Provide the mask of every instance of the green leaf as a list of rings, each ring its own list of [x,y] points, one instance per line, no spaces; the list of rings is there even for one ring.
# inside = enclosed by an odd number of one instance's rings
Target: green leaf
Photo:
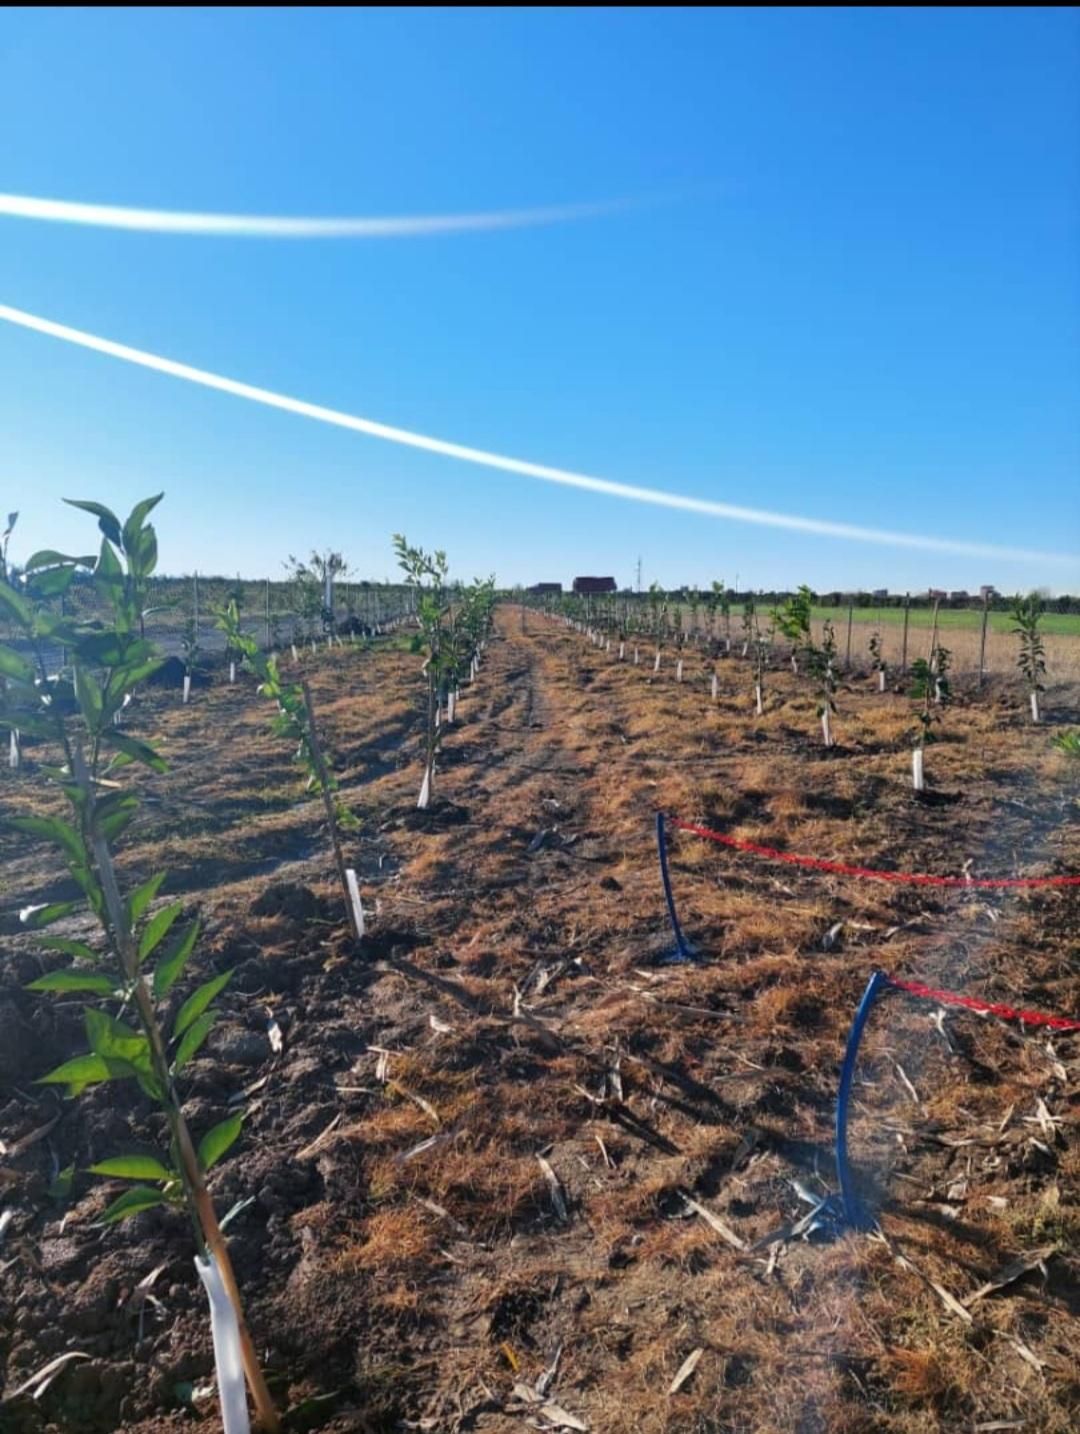
[[[31,605],[7,582],[0,580],[0,611],[5,611],[7,615],[25,629],[31,628],[33,619],[33,611]]]
[[[27,684],[32,684],[34,676],[33,667],[26,659],[9,647],[0,646],[0,676],[12,678]],[[4,584],[0,583],[0,589]]]
[[[171,1181],[179,1178],[175,1172],[169,1170],[155,1157],[139,1155],[112,1157],[89,1167],[90,1173],[122,1179]]]
[[[182,973],[194,947],[199,933],[199,922],[196,920],[191,923],[170,952],[159,963],[155,970],[153,980],[153,993],[156,999],[164,997],[170,990]]]
[[[35,599],[46,599],[55,597],[68,591],[72,585],[76,574],[74,567],[56,567],[38,572],[29,576],[27,580],[27,590]]]
[[[173,1038],[180,1037],[205,1010],[230,980],[232,974],[230,970],[204,983],[184,1002],[177,1014],[173,1031]]]
[[[140,919],[157,893],[167,873],[161,872],[156,874],[143,883],[129,896],[127,904],[127,911],[130,924],[134,926]]]
[[[147,924],[140,939],[138,951],[138,958],[140,962],[152,953],[168,933],[183,909],[183,901],[176,901],[156,913]]]
[[[149,767],[156,772],[162,773],[168,770],[168,763],[147,743],[122,733],[113,728],[103,732],[103,740],[107,745],[115,747],[128,757]]]
[[[161,666],[165,659],[152,642],[139,639],[126,642],[122,660],[115,665],[110,681],[110,687],[113,695],[121,697]]]
[[[153,525],[146,525],[139,537],[137,549],[137,553],[130,555],[136,571],[143,578],[149,577],[153,572],[157,564],[158,554],[158,547],[156,533]]]
[[[128,644],[123,635],[108,630],[104,631],[81,632],[71,645],[74,649],[77,657],[88,664],[101,667],[110,667],[124,661]]]
[[[36,945],[44,949],[55,951],[95,963],[100,959],[100,955],[85,943],[58,937],[43,937],[37,939]]]
[[[84,1012],[86,1033],[92,1051],[105,1060],[123,1062],[132,1068],[132,1074],[139,1070],[150,1070],[150,1048],[147,1036],[104,1013],[87,1007]]]
[[[107,1208],[101,1217],[101,1221],[108,1224],[115,1223],[145,1210],[166,1203],[165,1196],[159,1191],[147,1186],[137,1186],[122,1195]]]
[[[74,670],[75,692],[81,710],[88,727],[92,732],[96,731],[100,723],[102,712],[102,691],[90,669],[80,663],[75,663]]]
[[[101,916],[105,910],[104,896],[96,874],[88,864],[69,861],[69,869],[72,876],[82,888],[95,914]]]
[[[95,805],[95,820],[99,831],[110,842],[114,842],[127,828],[139,809],[138,798],[128,793],[119,793],[113,792],[103,799],[99,799]]]
[[[127,634],[122,634],[119,639],[120,653],[113,664],[121,672],[126,674],[127,668],[136,666],[150,659],[162,660],[160,652],[152,641]]]
[[[77,621],[69,617],[40,610],[34,614],[32,632],[35,637],[54,641],[65,646],[74,647],[83,634],[83,629]]]
[[[96,555],[82,556],[75,556],[60,553],[54,550],[40,550],[31,556],[24,565],[24,572],[30,573],[41,567],[52,567],[60,565],[76,565],[86,567],[92,567],[96,560]]]
[[[50,718],[10,708],[0,713],[0,730],[7,731],[16,729],[25,735],[49,738],[56,735],[56,723]]]
[[[62,848],[74,862],[84,865],[88,858],[81,834],[60,818],[50,817],[27,816],[13,818],[10,823],[11,827],[24,833],[50,841]]]
[[[136,614],[118,557],[109,540],[103,538],[97,564],[93,574],[93,584],[100,596],[112,608],[112,626],[122,634],[130,633]]]
[[[49,973],[28,984],[25,989],[40,992],[65,993],[75,991],[93,991],[102,994],[111,994],[118,986],[120,980],[103,974],[72,969],[66,969]]]
[[[216,1012],[207,1011],[194,1022],[185,1033],[174,1058],[173,1069],[174,1074],[179,1072],[195,1055],[205,1040],[216,1019]]]
[[[126,666],[116,675],[122,682],[123,689],[128,691],[132,690],[156,672],[163,666],[166,659],[158,655],[130,666]]]
[[[68,1086],[67,1094],[73,1097],[79,1095],[87,1086],[108,1081],[114,1077],[103,1057],[92,1053],[87,1053],[64,1063],[36,1082],[42,1084],[64,1084]]]
[[[78,500],[64,499],[69,505],[90,513],[98,517],[100,530],[109,540],[120,546],[122,542],[122,536],[121,527],[118,519],[109,509],[98,503],[87,500]]]
[[[219,1161],[235,1142],[241,1131],[244,1115],[241,1111],[216,1125],[203,1136],[198,1146],[198,1156],[204,1170],[208,1170]]]
[[[20,922],[30,929],[41,929],[71,914],[80,908],[81,903],[76,901],[48,903],[41,906],[24,908],[20,913]]]
[[[155,496],[142,500],[135,505],[124,524],[122,532],[122,541],[125,552],[131,557],[140,555],[144,524],[147,516],[161,500],[164,494],[160,493]]]

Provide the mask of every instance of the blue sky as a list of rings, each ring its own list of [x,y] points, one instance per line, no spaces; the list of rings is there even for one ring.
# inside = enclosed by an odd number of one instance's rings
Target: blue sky
[[[1080,10],[801,11],[6,10],[0,18],[0,192],[122,205],[264,214],[421,214],[660,196],[617,214],[557,226],[423,239],[280,241],[137,234],[0,217],[0,302],[264,387],[424,433],[628,483],[853,524],[1058,552],[1080,552]],[[391,531],[446,549],[459,576],[495,570],[506,583],[611,571],[628,583],[640,553],[646,581],[909,588],[1040,585],[1080,591],[1080,568],[876,547],[639,506],[417,453],[218,395],[0,324],[0,507],[22,510],[18,550],[83,543],[82,519],[59,508],[60,496],[91,496],[120,507],[165,488],[159,523],[164,569],[277,573],[286,554],[333,544],[365,575],[392,572]]]

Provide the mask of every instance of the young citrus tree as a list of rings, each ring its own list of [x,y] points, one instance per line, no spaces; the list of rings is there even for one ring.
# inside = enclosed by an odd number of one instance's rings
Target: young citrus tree
[[[329,550],[322,551],[312,550],[306,563],[290,555],[287,566],[296,589],[298,600],[298,609],[305,622],[307,638],[312,641],[317,630],[328,639],[335,631],[335,583],[349,574],[348,564],[342,553]]]
[[[671,619],[672,636],[676,654],[676,680],[680,683],[683,679],[684,657],[683,651],[685,639],[682,616],[682,608],[680,603],[676,602]]]
[[[731,594],[722,580],[714,580],[712,584],[715,605],[719,610],[723,620],[725,648],[726,653],[730,656],[731,646]]]
[[[834,627],[831,621],[826,620],[823,626],[823,634],[820,646],[811,642],[807,649],[808,666],[818,686],[818,704],[817,713],[821,722],[825,748],[830,748],[834,745],[830,719],[837,711],[835,696],[837,687],[836,666],[837,651]]]
[[[942,711],[951,701],[951,691],[948,676],[950,654],[947,649],[934,645],[929,659],[918,658],[913,662],[911,671],[912,683],[910,695],[918,704],[914,713],[916,724],[913,733],[913,753],[912,770],[914,791],[925,790],[924,748],[935,740],[934,724],[942,722]]]
[[[306,564],[291,555],[286,563],[292,595],[292,611],[293,615],[292,636],[294,645],[298,637],[315,651],[316,636],[323,630],[323,586],[317,574]]]
[[[648,589],[648,597],[650,628],[655,644],[655,651],[653,671],[657,674],[660,669],[662,653],[663,639],[667,623],[667,607],[665,593],[658,583],[654,581]]]
[[[476,579],[469,585],[459,590],[450,606],[444,649],[442,680],[439,697],[440,706],[445,699],[447,724],[454,722],[460,686],[465,677],[473,675],[490,632],[495,599],[495,578],[491,576],[485,580]]]
[[[182,700],[185,705],[189,701],[192,679],[201,655],[201,647],[194,617],[188,617],[181,638],[182,659],[184,667]]]
[[[752,660],[756,716],[764,716],[764,687],[773,630],[771,625],[763,632],[755,616],[750,641]]]
[[[239,628],[240,612],[244,605],[246,595],[243,583],[238,574],[235,583],[230,586],[226,593],[226,605],[230,606],[237,614],[237,624]],[[242,658],[242,652],[234,644],[226,633],[226,655],[228,662],[229,680],[230,684],[235,682],[237,662]]]
[[[113,850],[139,809],[139,797],[122,780],[133,763],[159,773],[167,765],[153,747],[117,729],[113,721],[127,697],[157,669],[161,660],[153,645],[138,635],[146,582],[156,563],[158,541],[148,518],[162,495],[139,502],[123,524],[109,509],[89,500],[72,503],[97,517],[102,536],[97,556],[73,557],[48,549],[29,558],[21,591],[0,583],[0,605],[34,659],[11,647],[0,648],[0,668],[8,678],[0,709],[0,727],[19,728],[46,743],[51,761],[38,767],[41,776],[67,803],[67,816],[37,815],[14,819],[16,828],[53,844],[82,898],[28,907],[20,914],[25,927],[42,931],[86,905],[100,928],[100,951],[85,941],[43,935],[39,945],[71,960],[30,984],[36,992],[85,995],[84,1026],[89,1049],[42,1077],[74,1098],[91,1086],[131,1080],[161,1115],[162,1147],[157,1155],[117,1153],[91,1168],[103,1177],[131,1182],[128,1190],[109,1205],[101,1219],[109,1224],[158,1205],[185,1211],[192,1225],[203,1279],[224,1290],[237,1319],[244,1371],[263,1428],[276,1430],[279,1424],[244,1319],[233,1269],[205,1180],[206,1171],[226,1154],[240,1134],[243,1116],[238,1112],[205,1132],[196,1146],[182,1110],[181,1076],[208,1037],[217,1015],[212,1006],[232,974],[226,971],[195,987],[178,1005],[175,996],[198,938],[198,921],[181,926],[181,900],[150,910],[167,874],[162,870],[126,892],[122,891]],[[88,570],[104,620],[90,622],[48,612],[46,600],[66,592],[80,570]],[[52,681],[45,670],[45,645],[64,645],[70,664]]]
[[[1043,601],[1037,593],[1032,592],[1026,598],[1018,594],[1014,597],[1011,610],[1013,625],[1011,630],[1020,642],[1017,663],[1028,689],[1031,714],[1033,723],[1039,723],[1041,718],[1039,702],[1039,696],[1045,689],[1042,679],[1046,674],[1045,651],[1040,626],[1043,614]]]
[[[427,653],[423,667],[427,689],[423,776],[417,803],[418,810],[427,810],[433,797],[436,756],[443,732],[440,718],[441,698],[446,677],[453,667],[455,655],[447,640],[446,625],[447,615],[446,582],[448,567],[445,551],[440,550],[429,554],[421,548],[409,545],[404,535],[394,534],[393,540],[398,563],[405,575],[406,584],[415,591],[416,599],[416,616],[419,632],[414,644],[414,651]]]
[[[260,695],[275,703],[277,710],[273,725],[274,734],[296,743],[295,759],[306,775],[308,790],[317,791],[323,803],[339,881],[353,937],[358,940],[363,936],[362,917],[357,910],[358,898],[350,885],[340,831],[356,829],[358,819],[340,802],[336,778],[324,755],[310,689],[305,681],[291,683],[283,680],[276,655],[262,651],[255,639],[241,630],[239,611],[235,602],[231,601],[216,612],[217,625],[224,634],[230,649],[238,653],[245,666],[256,678]]]
[[[699,634],[699,618],[701,610],[701,593],[696,586],[690,590],[689,597],[690,627],[689,631],[691,640],[697,641]]]
[[[812,648],[811,618],[813,595],[809,587],[804,584],[779,607],[773,611],[773,619],[776,629],[791,643],[791,659],[792,671],[797,674],[799,670],[799,658]]]

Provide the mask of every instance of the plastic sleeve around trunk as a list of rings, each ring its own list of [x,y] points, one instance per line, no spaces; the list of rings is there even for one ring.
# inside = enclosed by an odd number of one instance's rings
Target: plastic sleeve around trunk
[[[207,1292],[210,1305],[212,1334],[217,1382],[224,1434],[250,1434],[250,1428],[238,1326],[235,1312],[226,1292],[216,1261],[212,1256],[205,1260],[197,1256],[195,1260],[196,1269]]]

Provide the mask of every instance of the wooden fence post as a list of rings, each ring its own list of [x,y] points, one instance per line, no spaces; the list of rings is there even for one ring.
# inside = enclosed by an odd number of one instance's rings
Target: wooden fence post
[[[983,687],[985,668],[985,652],[989,610],[989,595],[984,595],[979,658],[978,683],[979,688]]]
[[[940,602],[940,598],[935,598],[933,605],[931,631],[931,635],[927,661],[932,670],[934,663],[934,657],[938,644],[938,629]]]
[[[906,593],[904,600],[904,611],[901,668],[902,675],[907,673],[908,634],[910,607],[910,594]]]

